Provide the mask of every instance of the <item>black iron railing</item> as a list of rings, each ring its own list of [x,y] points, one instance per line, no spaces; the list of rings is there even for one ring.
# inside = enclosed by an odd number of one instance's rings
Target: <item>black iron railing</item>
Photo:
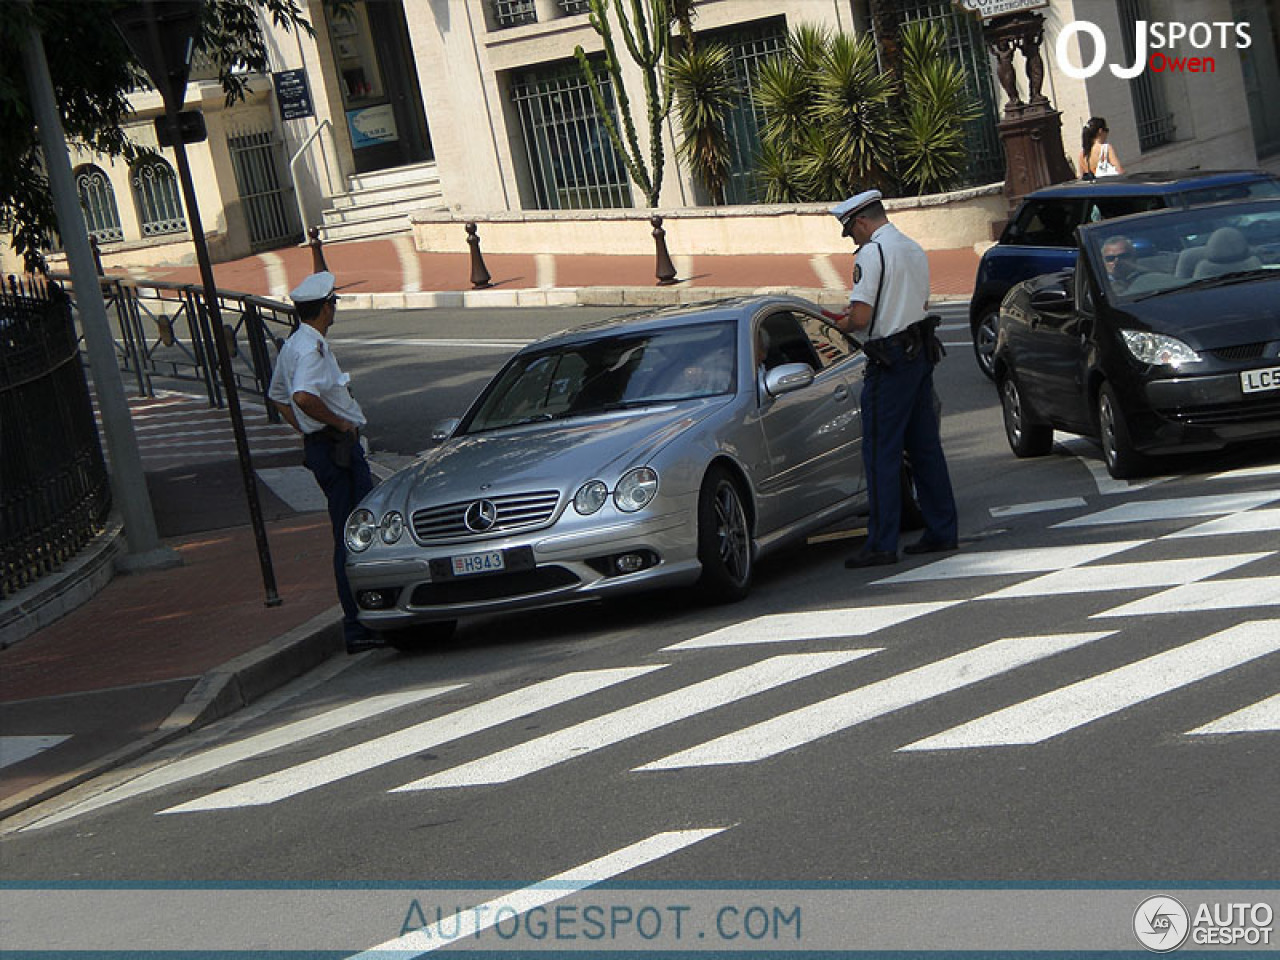
[[[0,282],[0,596],[9,596],[61,565],[102,529],[111,505],[110,487],[80,356],[68,298],[56,284],[20,283],[11,277],[6,285]]]

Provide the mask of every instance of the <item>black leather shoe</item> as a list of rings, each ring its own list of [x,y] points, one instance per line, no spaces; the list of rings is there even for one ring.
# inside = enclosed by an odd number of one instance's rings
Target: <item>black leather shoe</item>
[[[959,548],[957,541],[943,542],[931,542],[923,539],[915,543],[905,546],[903,552],[909,555],[915,555],[955,551]]]
[[[877,566],[892,565],[897,563],[899,559],[896,553],[872,551],[865,551],[854,555],[845,560],[844,564],[845,568],[854,569]]]
[[[365,634],[365,636],[357,640],[348,640],[346,643],[346,652],[351,655],[361,653],[369,650],[382,648],[386,645],[381,635],[370,631]]]

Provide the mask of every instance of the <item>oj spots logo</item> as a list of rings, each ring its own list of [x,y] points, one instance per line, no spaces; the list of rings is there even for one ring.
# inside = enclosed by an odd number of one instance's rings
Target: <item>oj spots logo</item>
[[[1169,952],[1178,948],[1186,940],[1190,924],[1189,915],[1181,903],[1172,897],[1160,895],[1151,897],[1143,901],[1136,910],[1133,920],[1134,931],[1140,943],[1149,950],[1160,953]]]
[[[1177,22],[1149,22],[1140,20],[1135,23],[1132,64],[1125,66],[1109,63],[1110,72],[1119,79],[1133,79],[1146,69],[1156,72],[1215,73],[1217,63],[1212,55],[1199,55],[1206,52],[1249,48],[1252,44],[1250,24],[1225,21],[1187,23]],[[1089,79],[1101,71],[1108,58],[1107,38],[1099,26],[1089,21],[1080,20],[1065,24],[1054,45],[1059,68],[1068,76],[1075,79]],[[1077,65],[1071,57],[1070,42],[1077,37],[1080,44],[1081,65]],[[1191,56],[1177,55],[1173,49],[1188,44],[1194,52]],[[1092,41],[1091,45],[1084,42],[1084,36]]]

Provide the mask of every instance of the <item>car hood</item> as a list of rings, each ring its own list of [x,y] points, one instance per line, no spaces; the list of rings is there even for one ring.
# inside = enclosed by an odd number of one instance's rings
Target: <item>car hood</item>
[[[416,508],[425,503],[443,503],[471,498],[483,494],[491,496],[551,489],[572,491],[587,480],[598,478],[612,484],[628,466],[645,464],[662,447],[730,402],[730,398],[718,397],[631,411],[526,425],[451,439],[392,477],[378,489],[385,507]]]
[[[1173,291],[1117,307],[1115,314],[1120,326],[1147,329],[1177,337],[1196,350],[1211,350],[1240,345],[1280,340],[1280,277],[1274,276],[1215,287]]]

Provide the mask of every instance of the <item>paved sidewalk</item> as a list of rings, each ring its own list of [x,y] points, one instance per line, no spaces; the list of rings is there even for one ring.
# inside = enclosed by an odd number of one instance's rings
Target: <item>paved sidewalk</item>
[[[199,437],[165,449],[146,465],[149,486],[164,541],[183,557],[181,568],[116,576],[98,594],[61,619],[0,651],[0,820],[144,754],[167,739],[227,714],[311,668],[342,648],[331,570],[328,516],[286,503],[263,484],[260,492],[282,605],[268,609],[235,455],[181,455],[178,447],[208,450]],[[396,307],[671,303],[784,288],[831,305],[845,301],[853,256],[677,257],[682,284],[655,287],[652,257],[487,257],[495,288],[471,292],[467,253],[418,253],[402,238],[326,245],[324,254],[353,308]],[[313,269],[310,249],[292,248],[214,266],[219,288],[280,298]],[[929,253],[935,299],[968,298],[979,257],[967,249]],[[289,450],[279,435],[263,427],[252,442],[258,474],[299,463],[300,450]],[[173,397],[132,398],[135,425],[142,434],[173,414]],[[166,282],[197,282],[195,267],[157,267],[131,275]],[[219,413],[191,411],[192,429],[206,430]],[[96,548],[99,568],[120,545],[104,537]],[[38,587],[47,594],[64,588],[56,576]]]

